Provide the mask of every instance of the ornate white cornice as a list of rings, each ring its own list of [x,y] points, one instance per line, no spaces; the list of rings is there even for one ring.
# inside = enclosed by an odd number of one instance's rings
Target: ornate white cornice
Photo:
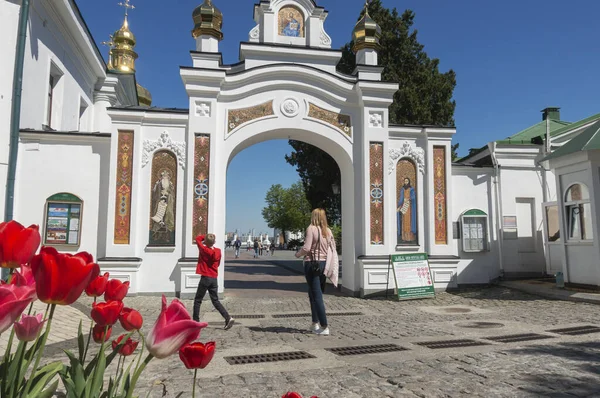
[[[389,165],[388,170],[389,174],[393,173],[396,167],[397,161],[402,158],[409,158],[414,161],[417,168],[421,174],[424,174],[425,170],[424,150],[405,140],[402,144],[401,148],[391,148],[389,151]]]
[[[152,153],[159,149],[167,149],[173,152],[177,157],[179,165],[185,170],[186,150],[186,142],[180,142],[172,141],[167,130],[165,130],[161,135],[158,140],[144,140],[143,145],[142,167],[144,167],[150,162]]]

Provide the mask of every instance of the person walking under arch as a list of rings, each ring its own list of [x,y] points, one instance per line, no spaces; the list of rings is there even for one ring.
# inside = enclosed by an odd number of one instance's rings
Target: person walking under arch
[[[206,293],[208,291],[213,305],[218,312],[222,315],[225,320],[225,330],[230,329],[234,323],[234,318],[230,316],[219,300],[218,295],[218,268],[220,264],[222,256],[221,250],[213,246],[217,237],[213,234],[207,234],[206,236],[202,235],[196,237],[196,242],[199,249],[199,255],[196,273],[201,275],[194,301],[193,312],[193,320],[199,322],[199,313],[201,304]]]
[[[298,258],[304,257],[304,271],[308,287],[308,293],[310,302],[312,319],[312,324],[311,328],[314,333],[318,335],[328,336],[330,332],[328,325],[322,291],[321,284],[324,275],[327,257],[327,251],[333,235],[328,226],[325,210],[319,208],[314,210],[311,215],[311,223],[308,227],[305,234],[305,241],[304,246],[294,255]]]

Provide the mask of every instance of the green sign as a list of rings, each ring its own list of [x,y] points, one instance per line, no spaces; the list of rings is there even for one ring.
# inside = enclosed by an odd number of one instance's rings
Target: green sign
[[[395,280],[398,298],[401,300],[427,298],[435,297],[435,290],[428,262],[428,256],[424,253],[416,253],[414,254],[401,254],[391,255],[391,263]]]

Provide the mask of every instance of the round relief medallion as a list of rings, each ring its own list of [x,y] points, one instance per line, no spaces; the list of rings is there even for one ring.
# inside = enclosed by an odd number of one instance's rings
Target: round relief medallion
[[[291,99],[288,99],[284,100],[281,106],[281,110],[284,115],[288,117],[293,117],[299,114],[299,103],[294,99],[289,98]]]

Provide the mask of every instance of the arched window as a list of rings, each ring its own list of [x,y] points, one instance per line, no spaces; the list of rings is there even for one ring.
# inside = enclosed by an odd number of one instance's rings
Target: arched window
[[[472,209],[465,212],[461,215],[462,229],[462,234],[463,252],[483,252],[488,250],[488,235],[487,231],[488,217],[486,213],[477,209]]]
[[[567,223],[568,239],[572,241],[588,241],[593,239],[593,231],[591,209],[589,190],[585,184],[577,183],[570,186],[567,190],[565,196],[565,214],[567,218]]]
[[[59,193],[49,197],[46,201],[45,224],[45,228],[43,240],[45,245],[53,246],[58,245],[79,246],[80,242],[82,213],[83,201],[78,197],[69,193]]]

